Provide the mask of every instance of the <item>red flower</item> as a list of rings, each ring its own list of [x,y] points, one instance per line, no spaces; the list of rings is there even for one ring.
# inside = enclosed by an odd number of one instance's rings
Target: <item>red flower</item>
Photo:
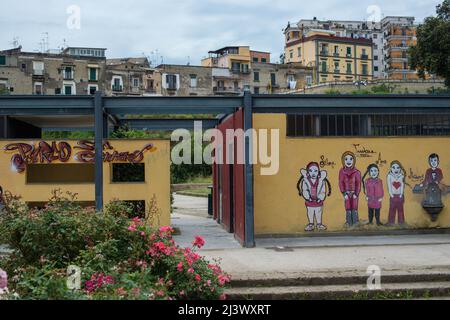
[[[180,261],[177,266],[177,270],[180,272],[184,271],[183,270],[183,263]]]
[[[201,280],[201,276],[198,274],[195,275],[195,280],[198,282],[202,281]]]
[[[195,239],[192,243],[194,247],[195,246],[199,248],[203,247],[205,243],[205,241],[201,236],[197,235],[196,237],[195,235]]]

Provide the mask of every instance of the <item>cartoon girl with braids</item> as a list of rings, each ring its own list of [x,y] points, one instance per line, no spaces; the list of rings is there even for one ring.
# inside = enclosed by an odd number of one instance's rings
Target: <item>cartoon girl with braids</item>
[[[399,161],[396,160],[391,163],[389,172],[387,178],[388,189],[390,197],[389,220],[389,225],[394,225],[395,223],[396,213],[398,216],[398,224],[402,225],[405,223],[404,208],[404,191],[406,183],[405,180],[406,172],[405,170]]]
[[[314,231],[315,227],[319,231],[323,231],[327,229],[322,220],[324,202],[326,197],[331,195],[331,186],[327,178],[327,172],[324,170],[320,171],[318,162],[310,162],[305,169],[300,170],[301,176],[297,184],[297,188],[300,196],[302,196],[305,200],[305,204],[307,209],[308,225],[305,227],[305,231]],[[314,224],[316,221],[316,227]]]
[[[373,224],[374,215],[378,226],[381,226],[380,215],[381,208],[384,195],[383,184],[382,180],[379,177],[379,167],[375,164],[370,164],[367,169],[363,176],[362,181],[363,188],[368,204],[368,214],[369,224]],[[367,180],[365,179],[368,174],[370,176]]]
[[[358,209],[359,196],[361,189],[361,173],[356,167],[356,157],[354,153],[347,151],[342,156],[342,167],[339,173],[339,186],[340,190],[343,195],[344,199],[346,214],[346,226],[349,227],[359,224]]]

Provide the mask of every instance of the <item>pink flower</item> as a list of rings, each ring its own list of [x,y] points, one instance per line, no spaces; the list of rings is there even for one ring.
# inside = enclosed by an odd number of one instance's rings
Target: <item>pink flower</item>
[[[224,293],[220,295],[219,299],[222,300],[226,300],[227,298],[226,294]]]
[[[136,226],[137,225],[133,224],[132,225],[128,227],[128,230],[132,232],[136,232],[137,231]]]
[[[195,239],[192,243],[194,247],[195,246],[199,248],[203,247],[205,243],[204,239],[201,236],[197,235],[196,237],[195,235]]]
[[[200,282],[201,280],[201,276],[198,274],[196,274],[195,277],[194,277],[197,282]]]
[[[219,284],[222,285],[223,285],[229,282],[230,280],[230,278],[228,276],[224,275],[219,275],[218,278]]]
[[[185,295],[185,291],[183,290],[179,292],[180,297],[181,296],[184,296]]]
[[[145,232],[143,230],[140,234],[141,236],[145,236]]]
[[[180,261],[177,266],[177,270],[180,272],[184,271],[183,270],[183,262]]]
[[[0,269],[0,290],[2,289],[6,289],[7,287],[8,282],[7,278],[7,274],[4,270]]]
[[[194,269],[192,268],[190,268],[186,271],[189,273],[194,273]]]
[[[136,217],[132,219],[133,222],[137,224],[141,223],[141,219],[138,217]]]
[[[169,234],[173,233],[174,229],[169,226],[163,226],[159,228],[159,231],[162,233],[171,233]]]

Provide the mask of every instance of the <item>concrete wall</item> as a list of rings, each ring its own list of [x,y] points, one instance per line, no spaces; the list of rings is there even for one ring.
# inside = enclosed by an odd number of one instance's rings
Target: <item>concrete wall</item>
[[[145,151],[142,162],[145,163],[145,182],[135,183],[112,183],[112,164],[105,161],[103,166],[104,200],[105,204],[115,199],[133,201],[145,200],[147,209],[154,194],[160,211],[159,220],[159,225],[170,225],[170,144],[168,140],[109,140],[114,150],[104,150],[111,153],[115,150],[121,152],[140,150],[149,143],[154,144],[154,149]],[[37,146],[38,140],[0,140],[0,183],[4,191],[8,191],[15,195],[20,195],[25,202],[46,202],[51,196],[52,190],[60,189],[64,192],[68,191],[78,194],[77,201],[91,202],[95,200],[94,183],[58,183],[28,183],[26,167],[23,172],[18,172],[12,162],[12,156],[19,154],[18,150],[5,151],[5,145],[16,143],[24,143]],[[77,141],[67,141],[71,147],[72,153],[67,161],[54,160],[50,163],[60,166],[76,163],[81,163],[76,154],[81,150],[74,147],[80,146]],[[48,161],[43,161],[43,166],[47,165]],[[47,141],[51,146],[53,141]],[[51,154],[57,155],[57,152]]]
[[[312,161],[320,162],[321,170],[326,170],[331,187],[331,195],[325,199],[323,210],[323,222],[328,228],[328,232],[349,230],[344,227],[346,220],[343,194],[339,191],[338,180],[339,171],[342,167],[341,160],[343,152],[350,151],[356,154],[356,167],[363,175],[369,164],[378,162],[385,195],[382,202],[381,217],[383,223],[387,223],[389,207],[389,197],[387,187],[387,175],[392,161],[399,160],[406,171],[405,203],[404,207],[407,226],[411,228],[450,228],[450,195],[443,196],[444,209],[436,222],[431,222],[430,218],[421,205],[423,198],[422,194],[413,194],[412,189],[415,185],[421,183],[429,166],[428,158],[431,153],[438,153],[440,157],[440,166],[444,177],[443,184],[450,182],[450,150],[444,146],[450,143],[449,137],[416,137],[332,138],[286,138],[286,116],[278,114],[256,114],[252,117],[255,129],[279,129],[280,141],[279,145],[280,151],[279,171],[276,175],[264,176],[260,174],[261,164],[254,165],[254,193],[255,231],[256,235],[273,234],[305,234],[304,229],[308,222],[304,198],[300,196],[296,186],[300,176],[300,170]],[[359,217],[363,221],[368,219],[368,205],[362,191],[359,197]],[[397,228],[398,227],[374,226],[359,227],[364,230],[381,230]]]

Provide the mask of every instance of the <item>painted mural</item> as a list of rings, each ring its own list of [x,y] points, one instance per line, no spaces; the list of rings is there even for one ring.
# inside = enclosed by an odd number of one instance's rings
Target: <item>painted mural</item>
[[[356,167],[356,156],[353,152],[347,151],[342,156],[342,167],[339,173],[339,188],[344,198],[344,204],[346,216],[346,226],[349,227],[355,226],[359,224],[358,206],[359,202],[359,196],[361,189],[361,173]]]
[[[424,209],[429,205],[442,211],[443,207],[441,197],[449,192],[450,188],[443,183],[443,173],[439,166],[440,160],[438,154],[434,153],[429,156],[428,160],[429,168],[424,175],[416,175],[411,168],[409,175],[400,161],[394,160],[390,163],[387,175],[386,186],[380,176],[380,166],[387,165],[388,161],[382,159],[381,152],[377,152],[354,144],[355,152],[349,151],[344,152],[341,157],[342,166],[339,171],[338,186],[343,198],[345,213],[345,227],[350,228],[362,225],[373,225],[375,221],[377,227],[386,226],[398,226],[403,227],[407,226],[405,216],[405,190],[408,186],[416,193],[423,193],[425,198],[422,204]],[[307,232],[328,230],[323,218],[325,199],[331,195],[332,186],[328,179],[328,174],[324,167],[330,167],[330,170],[334,169],[335,164],[322,154],[319,162],[310,162],[306,167],[300,170],[300,178],[297,183],[297,189],[300,197],[304,198],[308,223],[304,229]],[[369,165],[362,176],[356,166],[358,158],[370,158],[376,156],[377,160]],[[360,222],[359,203],[361,190],[367,203],[367,220]],[[386,190],[389,197],[388,220],[384,225],[381,219],[381,212]],[[407,181],[408,176],[415,181],[422,181],[413,188]]]
[[[80,140],[73,148],[68,142],[60,141],[58,142],[54,141],[50,143],[45,141],[40,141],[36,143],[25,143],[21,142],[6,144],[3,149],[7,152],[13,152],[11,159],[11,165],[13,170],[19,173],[25,172],[27,164],[44,163],[51,163],[55,161],[63,162],[68,162],[72,156],[75,161],[83,163],[93,163],[95,156],[95,147],[93,141],[85,140]],[[116,150],[108,140],[103,143],[103,162],[119,162],[140,163],[144,158],[144,152],[156,152],[156,147],[151,143],[147,144],[141,149],[133,151],[128,151],[120,152]]]
[[[380,216],[384,194],[383,181],[379,177],[380,172],[379,168],[377,164],[370,164],[362,178],[363,191],[366,197],[368,208],[368,224],[373,224],[373,220],[375,216],[377,226],[381,226],[382,224]],[[366,180],[366,178],[369,174],[369,176]]]
[[[327,172],[324,170],[320,170],[320,165],[316,162],[312,162],[307,165],[305,169],[300,169],[301,176],[297,184],[297,189],[300,196],[304,198],[307,212],[308,223],[304,230],[308,232],[316,230],[323,231],[327,229],[326,225],[323,224],[323,208],[326,197],[331,195],[331,185],[327,178]]]

